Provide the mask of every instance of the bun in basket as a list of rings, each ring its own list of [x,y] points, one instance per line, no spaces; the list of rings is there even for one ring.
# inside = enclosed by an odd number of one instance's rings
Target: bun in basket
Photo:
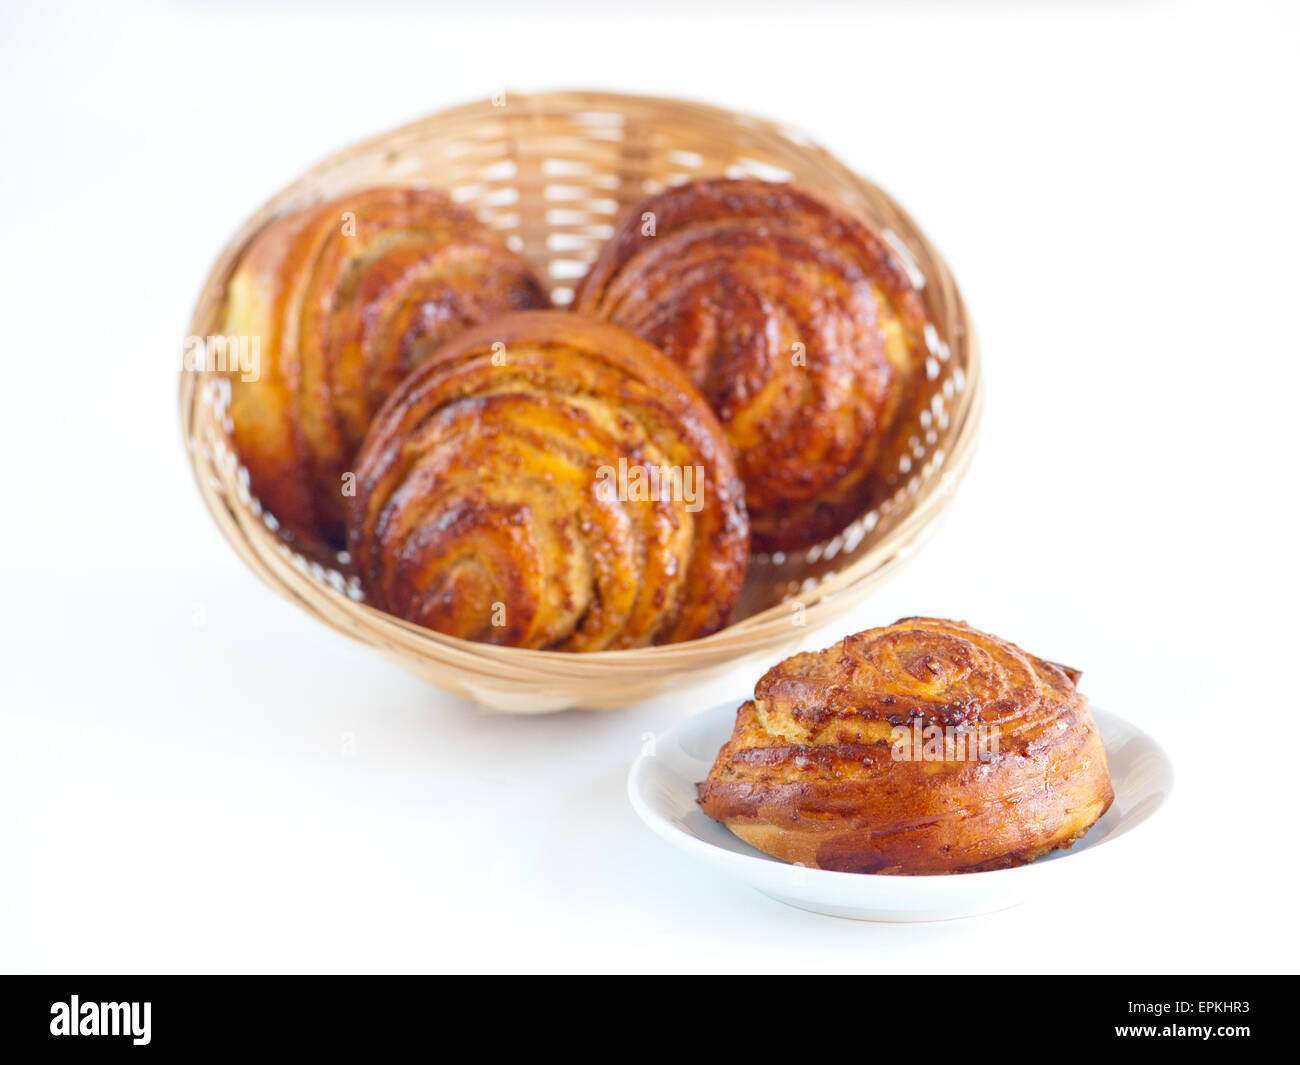
[[[526,648],[583,651],[638,647],[705,636],[726,624],[743,582],[749,551],[743,490],[721,427],[684,375],[649,344],[617,326],[560,312],[524,312],[473,328],[436,351],[392,394],[371,428],[358,460],[356,496],[349,505],[349,546],[369,601],[379,608],[441,632],[473,640]]]
[[[579,286],[573,309],[626,326],[657,346],[688,373],[712,405],[736,451],[746,490],[755,549],[769,551],[807,547],[830,537],[872,505],[888,485],[875,464],[925,361],[923,305],[899,256],[872,227],[847,211],[794,186],[745,179],[700,181],[678,186],[645,200],[624,219]]]
[[[259,354],[256,374],[231,373],[231,408],[237,452],[249,472],[251,490],[288,533],[340,546],[344,534],[344,479],[373,414],[405,374],[442,343],[468,326],[510,311],[549,306],[549,298],[524,261],[508,249],[503,239],[439,190],[377,186],[275,220],[252,239],[228,285],[222,329],[227,336],[256,338]]]

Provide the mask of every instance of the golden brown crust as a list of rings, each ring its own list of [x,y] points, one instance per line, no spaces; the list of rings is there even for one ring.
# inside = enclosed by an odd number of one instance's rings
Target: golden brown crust
[[[901,261],[875,231],[851,214],[794,186],[747,179],[701,181],[679,186],[649,198],[629,213],[579,286],[573,309],[627,326],[657,346],[689,373],[722,421],[740,462],[756,550],[783,550],[810,545],[831,536],[875,502],[883,483],[873,466],[924,361],[924,309]]]
[[[290,533],[341,543],[344,515],[343,480],[373,414],[403,376],[437,346],[467,326],[513,310],[549,306],[549,299],[524,262],[471,213],[437,190],[381,187],[352,194],[273,221],[251,241],[228,285],[223,330],[227,336],[258,337],[261,363],[256,381],[232,373],[231,407],[237,451],[249,472],[252,491]]]
[[[688,640],[724,626],[741,588],[749,552],[742,486],[720,426],[688,380],[652,346],[616,326],[560,312],[524,312],[473,328],[438,350],[394,392],[375,420],[358,459],[357,495],[349,504],[349,545],[369,598],[376,606],[439,631],[475,640],[538,649],[592,651]],[[665,480],[650,491],[635,471],[678,470],[690,482]]]
[[[811,867],[854,872],[925,874],[970,871],[1022,864],[1059,847],[1068,847],[1103,815],[1113,799],[1104,747],[1086,702],[1065,670],[962,623],[928,618],[913,618],[853,635],[821,652],[797,654],[768,671],[738,714],[734,731],[698,792],[703,811],[761,850]]]

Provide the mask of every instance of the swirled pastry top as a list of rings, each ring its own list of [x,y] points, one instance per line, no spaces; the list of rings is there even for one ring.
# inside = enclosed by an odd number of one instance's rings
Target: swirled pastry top
[[[708,634],[725,624],[741,587],[749,555],[742,486],[718,422],[681,372],[645,341],[618,327],[560,312],[524,312],[473,328],[437,351],[392,394],[371,428],[358,460],[358,491],[349,508],[349,544],[369,600],[380,608],[445,633],[469,639],[536,649],[591,651],[678,641]]]
[[[232,372],[231,410],[237,449],[250,475],[251,489],[290,533],[342,543],[344,477],[375,411],[400,380],[432,350],[468,325],[514,310],[549,306],[548,296],[522,259],[471,213],[437,190],[381,187],[348,195],[273,221],[251,241],[228,285],[223,329],[227,335],[257,338],[261,358],[253,380]]]
[[[1085,699],[1075,690],[1074,673],[960,622],[911,617],[890,626],[860,632],[820,652],[794,655],[765,674],[738,714],[735,730],[698,792],[704,811],[756,846],[785,859],[831,870],[913,873],[950,872],[1017,864],[1071,843],[1100,817],[1113,799],[1104,748]]]
[[[672,188],[643,202],[627,215],[576,291],[574,310],[622,324],[655,344],[687,371],[716,411],[739,458],[756,549],[773,550],[804,547],[829,537],[869,507],[885,485],[874,464],[923,363],[924,307],[897,255],[873,228],[847,211],[790,185],[746,179],[701,181]]]

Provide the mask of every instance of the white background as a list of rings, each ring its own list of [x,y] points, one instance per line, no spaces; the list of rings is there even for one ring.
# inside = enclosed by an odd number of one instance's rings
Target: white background
[[[453,5],[5,4],[0,26],[2,355],[0,421],[4,450],[3,716],[0,720],[0,966],[7,970],[255,970],[1122,971],[1295,969],[1296,567],[1297,15],[1278,6],[1079,4],[509,4],[488,0]],[[987,363],[988,399],[979,454],[944,527],[908,570],[811,646],[915,612],[958,617],[1085,670],[1085,692],[1161,740],[1179,771],[1174,799],[1106,890],[971,920],[929,925],[863,925],[788,909],[693,863],[646,832],[625,802],[624,777],[643,735],[751,688],[753,672],[624,712],[521,719],[488,714],[427,687],[306,618],[255,580],[217,533],[188,478],[174,397],[187,314],[212,258],[244,216],[309,164],[354,139],[494,90],[576,87],[681,94],[797,125],[900,197],[948,256],[975,315]]]

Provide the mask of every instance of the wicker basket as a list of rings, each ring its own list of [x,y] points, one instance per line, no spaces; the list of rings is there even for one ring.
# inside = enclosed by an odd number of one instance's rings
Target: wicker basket
[[[203,338],[216,333],[227,280],[248,240],[273,217],[346,192],[384,183],[439,186],[508,234],[510,243],[531,261],[561,307],[621,214],[645,196],[673,183],[720,174],[795,181],[840,201],[875,222],[908,263],[931,316],[926,405],[896,456],[899,478],[893,495],[826,543],[794,555],[756,556],[732,625],[717,634],[687,643],[582,655],[487,646],[439,634],[367,607],[346,557],[306,557],[280,537],[275,521],[248,492],[248,479],[233,449],[226,382],[212,374],[182,372],[180,394],[183,432],[201,495],[228,541],[261,579],[327,625],[367,645],[432,683],[502,712],[544,712],[569,707],[612,709],[697,681],[750,660],[760,669],[851,608],[914,553],[938,520],[970,459],[979,418],[981,381],[976,344],[960,294],[946,265],[912,220],[891,198],[796,132],[759,119],[681,100],[586,92],[513,94],[441,112],[338,153],[319,164],[261,208],[231,239],[214,266],[197,302],[188,334]]]

